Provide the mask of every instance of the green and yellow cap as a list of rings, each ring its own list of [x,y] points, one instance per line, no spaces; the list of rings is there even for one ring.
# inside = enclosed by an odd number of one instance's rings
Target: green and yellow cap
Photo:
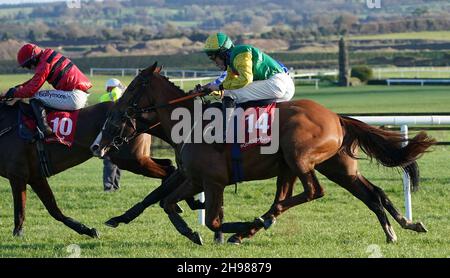
[[[223,33],[217,33],[210,35],[207,39],[205,43],[204,50],[205,51],[207,55],[213,55],[227,50],[233,47],[234,45],[230,38],[225,34]]]

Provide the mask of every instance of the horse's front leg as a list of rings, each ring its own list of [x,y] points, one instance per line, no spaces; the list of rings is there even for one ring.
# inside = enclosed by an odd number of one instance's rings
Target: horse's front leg
[[[205,223],[208,228],[214,232],[214,242],[220,244],[224,242],[223,235],[223,219],[224,215],[223,208],[223,195],[225,186],[223,184],[215,182],[205,182],[203,186],[205,193],[205,211],[206,209]]]
[[[260,230],[263,228],[267,229],[275,223],[276,217],[275,213],[276,211],[276,205],[287,198],[292,196],[293,188],[295,184],[297,177],[293,174],[291,172],[287,166],[283,167],[280,167],[280,173],[277,179],[277,188],[275,196],[274,201],[269,210],[264,214],[261,217],[257,218],[252,222],[242,222],[241,224],[235,223],[227,228],[229,232],[234,232],[237,233],[233,235],[228,239],[228,243],[236,244],[240,244],[244,238],[249,238],[253,236]]]
[[[164,179],[161,185],[149,194],[140,202],[136,204],[121,215],[112,218],[105,222],[106,225],[115,228],[121,223],[128,224],[144,212],[145,209],[154,204],[162,200],[166,197],[184,182],[186,179],[182,173],[177,170],[171,174],[168,178]],[[181,208],[177,206],[177,212],[181,212]]]
[[[177,202],[184,200],[193,196],[201,192],[202,190],[201,186],[197,186],[193,183],[186,179],[182,184],[173,191],[167,198],[163,200],[164,206],[164,210],[168,215],[169,219],[179,233],[186,237],[196,244],[202,245],[203,241],[201,237],[198,233],[193,231],[178,213],[177,208]]]
[[[171,165],[162,165],[157,163],[150,157],[140,156],[142,157],[134,157],[131,159],[124,159],[113,154],[111,157],[111,161],[115,164],[121,169],[126,170],[139,175],[143,175],[147,177],[154,178],[163,178],[168,176],[175,171],[175,167]]]

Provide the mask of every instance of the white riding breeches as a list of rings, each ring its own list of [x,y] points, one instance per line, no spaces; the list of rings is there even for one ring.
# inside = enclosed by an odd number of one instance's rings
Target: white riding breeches
[[[236,103],[242,103],[255,100],[276,99],[276,102],[282,102],[291,100],[294,95],[295,91],[295,86],[293,81],[289,75],[285,73],[279,73],[274,75],[270,78],[266,80],[255,81],[242,88],[233,90],[225,90],[224,95],[230,97],[234,99]]]
[[[88,98],[88,94],[80,90],[67,91],[53,90],[48,90],[46,91],[39,91],[33,98],[41,100],[44,105],[55,109],[67,111],[73,111],[78,110],[85,107]]]

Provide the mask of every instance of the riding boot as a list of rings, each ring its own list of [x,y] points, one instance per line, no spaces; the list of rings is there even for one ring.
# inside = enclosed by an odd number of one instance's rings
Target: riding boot
[[[230,97],[224,97],[222,103],[222,108],[224,117],[223,128],[224,132],[223,135],[224,141],[222,142],[226,143],[227,135],[227,133],[229,133],[231,137],[234,133],[232,129],[228,131],[229,126],[232,126],[231,122],[234,118],[234,110],[236,106],[235,100]],[[232,138],[228,139],[231,140]]]
[[[53,134],[53,133],[52,129],[48,126],[46,118],[46,111],[41,101],[37,99],[30,99],[30,104],[35,115],[37,123],[38,128],[44,137],[44,138]],[[42,137],[41,134],[40,137]]]

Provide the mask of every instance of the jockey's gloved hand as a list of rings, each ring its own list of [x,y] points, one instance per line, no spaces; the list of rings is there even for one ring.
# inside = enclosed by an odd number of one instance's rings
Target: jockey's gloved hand
[[[210,95],[219,99],[222,99],[224,95],[224,90],[216,90],[218,91],[213,91],[208,95]]]

